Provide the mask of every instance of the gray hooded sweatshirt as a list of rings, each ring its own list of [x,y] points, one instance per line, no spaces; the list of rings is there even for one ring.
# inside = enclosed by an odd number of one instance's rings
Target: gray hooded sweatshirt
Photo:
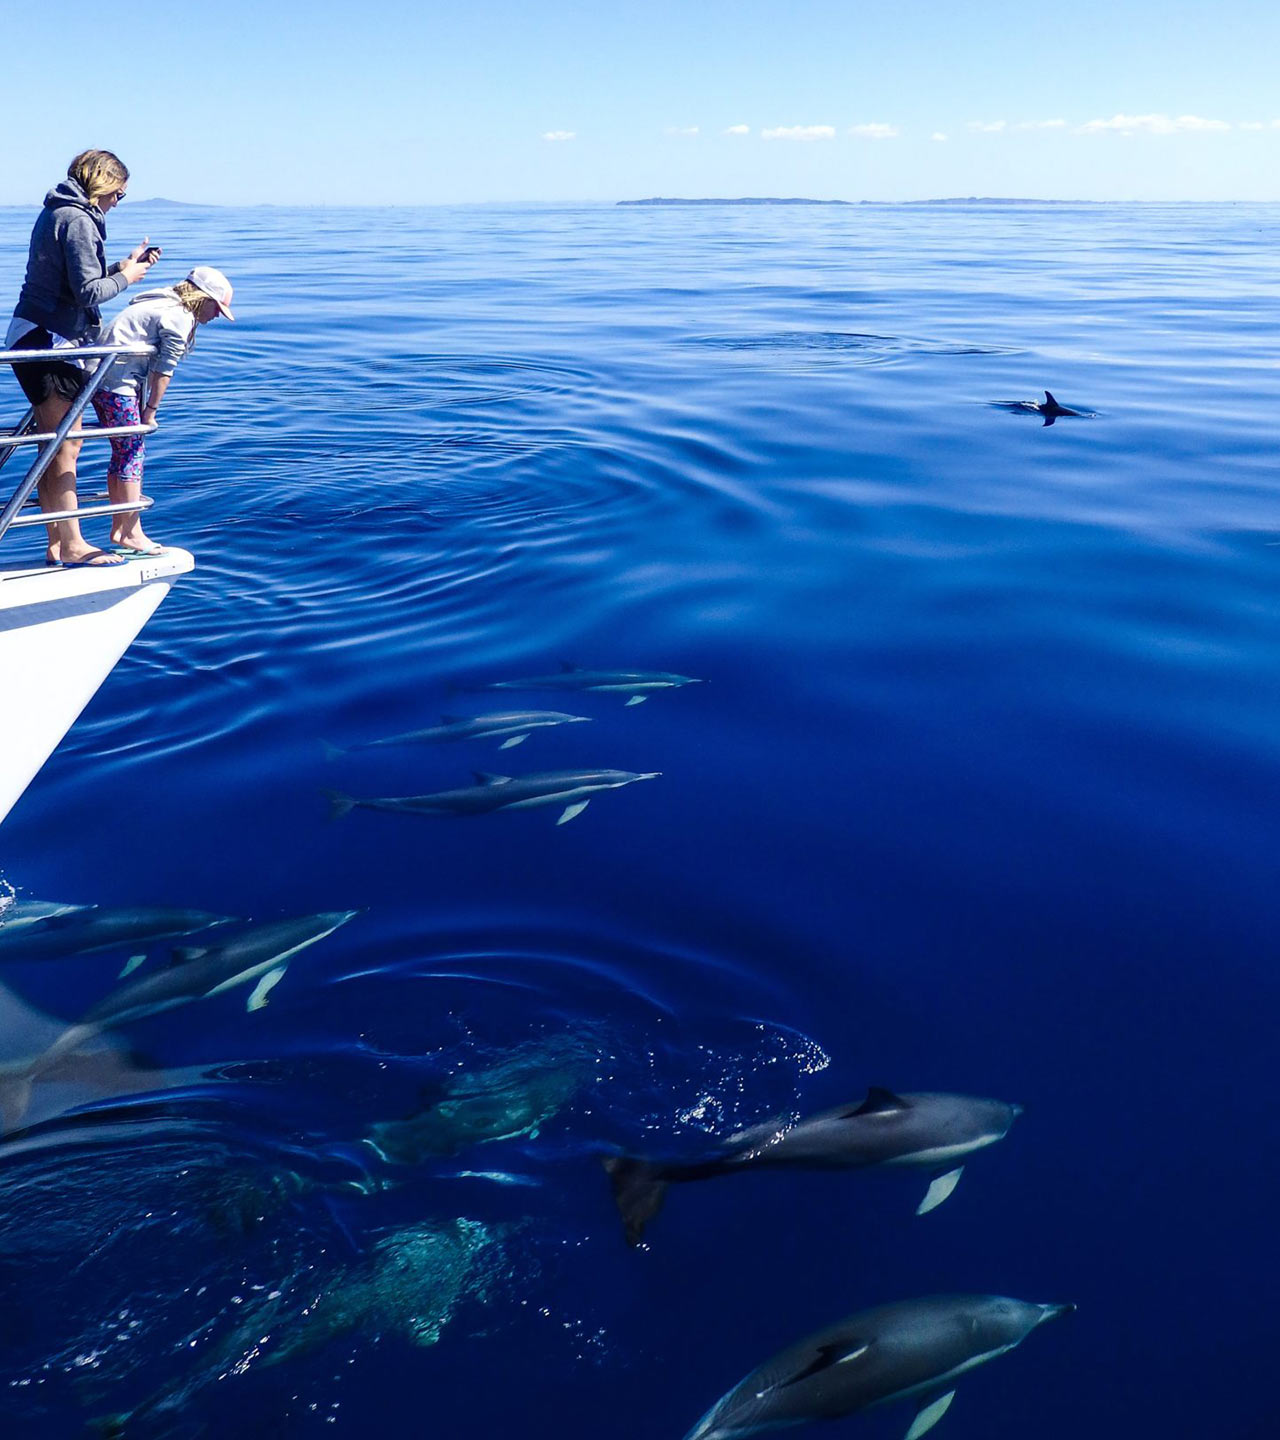
[[[13,314],[72,342],[86,339],[100,323],[99,307],[122,293],[130,283],[119,272],[123,262],[105,265],[105,218],[78,183],[68,178],[49,191],[32,233],[25,280]]]

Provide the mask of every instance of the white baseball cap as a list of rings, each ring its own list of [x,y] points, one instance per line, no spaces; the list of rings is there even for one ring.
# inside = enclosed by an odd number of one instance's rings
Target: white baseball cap
[[[229,321],[234,321],[234,316],[228,307],[233,294],[233,288],[223,273],[211,266],[196,266],[186,277],[187,281],[214,300],[221,314]]]

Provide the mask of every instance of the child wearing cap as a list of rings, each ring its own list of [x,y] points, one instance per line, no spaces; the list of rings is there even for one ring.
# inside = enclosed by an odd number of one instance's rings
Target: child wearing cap
[[[147,344],[156,347],[153,356],[119,356],[104,383],[92,400],[103,427],[151,424],[179,361],[194,347],[198,327],[221,315],[230,320],[235,319],[228,307],[233,291],[224,274],[210,266],[198,266],[178,285],[140,293],[113,321],[101,339],[103,344]],[[132,503],[141,498],[145,439],[143,435],[112,437],[107,489],[113,503]],[[114,515],[111,540],[119,549],[133,554],[155,555],[164,549],[144,534],[137,511]]]

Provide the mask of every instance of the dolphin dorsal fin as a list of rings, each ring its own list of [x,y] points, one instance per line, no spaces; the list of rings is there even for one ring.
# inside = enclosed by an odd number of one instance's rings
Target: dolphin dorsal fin
[[[851,1337],[846,1340],[825,1343],[817,1347],[812,1357],[806,1365],[781,1383],[780,1388],[785,1388],[844,1363],[855,1360],[870,1349],[870,1342],[859,1337]]]
[[[1045,392],[1046,402],[1047,405],[1052,408],[1060,408],[1055,398],[1052,393],[1046,390]]]
[[[511,783],[512,777],[480,771],[474,771],[473,774],[478,784],[485,786],[493,786]]]
[[[846,1118],[899,1111],[908,1108],[907,1102],[890,1090],[876,1086],[870,1086],[865,1100],[855,1109],[849,1112]]]
[[[55,931],[71,929],[84,922],[86,911],[99,908],[95,906],[79,906],[42,917],[32,928],[39,930],[50,930]]]

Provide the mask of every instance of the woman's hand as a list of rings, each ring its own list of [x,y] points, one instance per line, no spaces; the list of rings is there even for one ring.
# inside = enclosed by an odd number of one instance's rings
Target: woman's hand
[[[143,242],[133,250],[121,264],[120,273],[124,274],[129,284],[135,283],[146,275],[151,267],[162,253],[161,247],[149,245],[149,237],[144,237]]]
[[[149,404],[140,410],[140,422],[145,425],[152,425],[156,424],[156,405]]]

